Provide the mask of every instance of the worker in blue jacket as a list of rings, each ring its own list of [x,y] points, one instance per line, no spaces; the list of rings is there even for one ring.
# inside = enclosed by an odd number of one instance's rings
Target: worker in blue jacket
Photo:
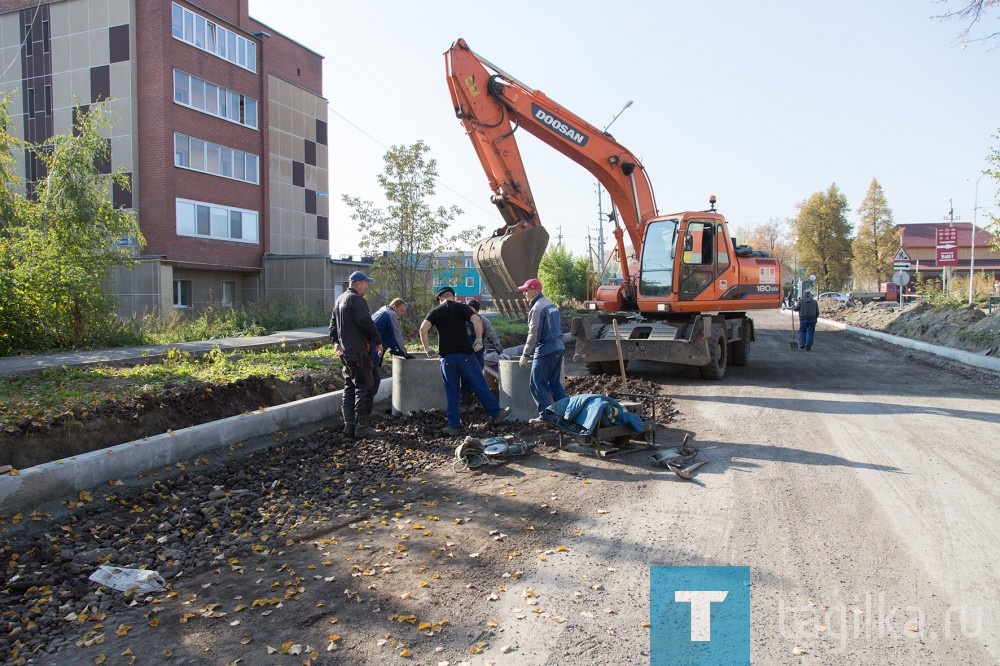
[[[371,316],[384,348],[382,354],[378,354],[372,348],[372,357],[375,365],[380,367],[383,362],[385,351],[389,352],[394,356],[409,359],[415,358],[406,351],[400,323],[401,318],[405,317],[409,305],[402,298],[394,298],[389,304],[382,307]]]
[[[522,368],[531,365],[529,388],[539,416],[528,421],[534,424],[553,423],[556,417],[545,409],[552,403],[567,397],[561,378],[565,344],[564,346],[559,309],[542,294],[542,284],[536,277],[528,280],[519,288],[529,303],[528,323],[529,327],[528,336],[519,363]]]

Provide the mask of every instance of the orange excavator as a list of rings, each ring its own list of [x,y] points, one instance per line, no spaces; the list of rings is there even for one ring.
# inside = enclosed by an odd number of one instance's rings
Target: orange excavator
[[[646,169],[634,155],[612,137],[472,51],[464,40],[458,39],[445,54],[447,77],[454,110],[471,140],[487,176],[504,225],[477,246],[473,259],[500,310],[507,315],[521,314],[527,306],[517,287],[536,275],[548,241],[548,233],[541,225],[517,145],[517,130],[526,131],[586,169],[609,191],[614,207],[615,254],[621,271],[621,282],[600,286],[584,307],[598,315],[603,326],[594,327],[584,318],[573,318],[571,329],[576,341],[574,360],[585,363],[592,373],[614,373],[631,359],[696,366],[705,379],[723,379],[727,365],[746,365],[755,330],[746,310],[778,308],[783,294],[779,261],[745,245],[737,245],[711,196],[709,210],[659,215]]]

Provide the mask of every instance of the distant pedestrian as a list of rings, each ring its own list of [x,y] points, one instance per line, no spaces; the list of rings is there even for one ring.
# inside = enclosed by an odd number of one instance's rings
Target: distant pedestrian
[[[382,307],[371,316],[380,338],[383,342],[384,350],[382,354],[376,354],[374,349],[372,355],[375,366],[382,366],[384,358],[384,352],[389,352],[394,356],[398,356],[405,359],[415,358],[406,351],[400,321],[406,314],[409,305],[401,298],[394,298],[389,304]]]
[[[377,388],[378,369],[373,360],[373,352],[380,357],[383,351],[382,343],[364,297],[371,279],[359,270],[349,275],[349,286],[336,301],[330,321],[330,337],[342,362],[345,385],[342,398],[342,413],[345,424],[343,433],[349,437],[372,438],[380,436],[380,432],[370,427],[370,417]]]
[[[526,281],[519,289],[524,295],[529,304],[528,320],[529,326],[528,334],[519,363],[522,368],[531,365],[529,388],[538,412],[537,418],[531,419],[529,423],[551,423],[555,421],[555,416],[545,412],[546,408],[553,403],[567,397],[561,379],[565,344],[564,346],[559,309],[543,295],[541,282],[536,277]]]
[[[461,387],[464,382],[472,391],[489,414],[493,422],[500,422],[510,414],[510,408],[501,409],[496,399],[490,391],[482,374],[482,368],[475,354],[483,348],[482,335],[482,324],[479,316],[468,306],[455,300],[455,293],[453,287],[445,286],[438,289],[437,296],[439,304],[428,313],[420,328],[420,338],[427,356],[433,359],[434,353],[429,344],[429,331],[434,326],[438,332],[441,375],[446,394],[448,426],[442,430],[447,435],[456,436],[461,433]],[[467,332],[466,323],[472,321],[475,339],[471,342]]]
[[[819,305],[812,297],[811,291],[806,290],[803,294],[803,298],[799,302],[794,305],[793,310],[799,313],[799,334],[798,338],[800,350],[810,351],[813,343],[815,329],[819,314]]]

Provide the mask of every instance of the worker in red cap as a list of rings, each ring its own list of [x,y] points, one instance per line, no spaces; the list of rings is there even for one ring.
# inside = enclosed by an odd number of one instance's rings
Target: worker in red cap
[[[526,281],[519,289],[524,295],[529,304],[528,322],[529,326],[528,334],[519,363],[522,368],[531,365],[529,388],[538,412],[537,418],[531,419],[529,423],[538,424],[555,422],[556,417],[545,409],[553,403],[567,397],[561,378],[565,346],[563,340],[559,309],[542,294],[542,284],[536,277]]]

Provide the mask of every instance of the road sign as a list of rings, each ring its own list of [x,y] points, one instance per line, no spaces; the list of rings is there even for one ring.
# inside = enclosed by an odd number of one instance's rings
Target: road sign
[[[947,227],[936,227],[936,263],[940,266],[952,266],[957,265],[958,261],[957,254],[957,239],[958,231],[957,227],[949,226]]]
[[[910,262],[906,261],[895,261],[893,265],[894,270],[910,270],[911,266]]]
[[[897,271],[893,276],[893,282],[900,286],[904,286],[909,283],[910,279],[909,273],[904,271]]]
[[[898,250],[893,259],[894,263],[907,263],[907,267],[911,260],[910,258],[902,246]]]

